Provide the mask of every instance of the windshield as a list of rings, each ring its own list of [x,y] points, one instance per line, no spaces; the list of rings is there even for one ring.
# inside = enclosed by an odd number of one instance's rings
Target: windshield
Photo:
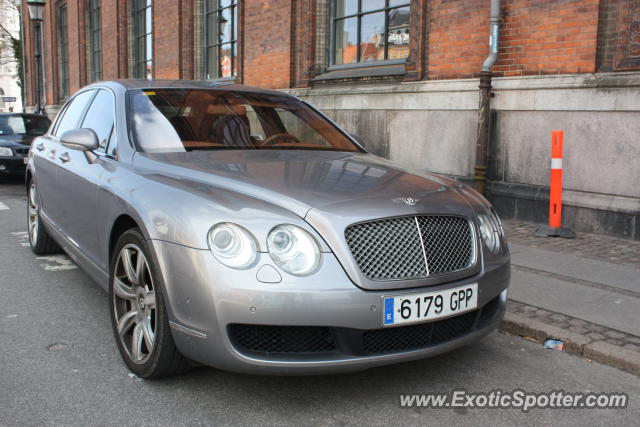
[[[282,150],[286,149],[359,152],[363,151],[331,123],[304,103],[288,96],[245,92],[234,92],[216,89],[150,89],[131,91],[128,105],[134,140],[141,151],[153,153],[227,149],[246,150],[253,149]]]
[[[50,121],[45,117],[14,115],[2,115],[0,118],[0,135],[32,135],[37,136],[44,135],[47,131],[50,125]]]

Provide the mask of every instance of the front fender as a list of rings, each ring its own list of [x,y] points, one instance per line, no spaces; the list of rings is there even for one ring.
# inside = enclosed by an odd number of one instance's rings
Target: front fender
[[[306,229],[317,239],[323,252],[329,252],[329,248],[321,237],[301,217],[286,209],[266,201],[231,190],[219,188],[214,185],[161,174],[143,172],[127,167],[121,167],[115,179],[105,180],[110,183],[108,190],[116,200],[112,203],[104,203],[104,209],[109,210],[107,223],[111,226],[106,232],[108,236],[117,217],[123,214],[131,216],[140,226],[145,238],[164,241],[198,249],[208,249],[207,234],[211,227],[220,222],[234,222],[251,231],[257,239],[259,252],[266,252],[266,238],[271,229],[277,225],[285,223],[297,225]]]

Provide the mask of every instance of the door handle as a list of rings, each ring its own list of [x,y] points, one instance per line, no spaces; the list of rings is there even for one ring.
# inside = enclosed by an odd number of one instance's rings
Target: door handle
[[[45,148],[44,144],[45,143],[41,142],[40,143],[36,145],[36,149],[39,151],[43,151]]]
[[[70,161],[71,159],[67,151],[59,156],[59,159],[64,163],[66,163]]]

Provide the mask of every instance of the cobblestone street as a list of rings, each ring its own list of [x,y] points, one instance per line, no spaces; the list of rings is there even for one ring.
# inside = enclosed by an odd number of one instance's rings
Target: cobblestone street
[[[534,224],[504,220],[503,224],[509,243],[513,243],[560,253],[568,253],[578,256],[632,267],[640,269],[640,241],[612,237],[607,235],[591,233],[577,233],[576,239],[550,238],[533,237],[538,225]]]
[[[638,336],[637,313],[640,296],[640,242],[591,233],[577,233],[576,239],[534,237],[536,224],[504,221],[503,225],[514,255],[512,266],[514,276],[506,317],[502,327],[506,331],[542,342],[548,339],[560,339],[565,343],[563,350],[640,374],[640,336]],[[575,304],[576,299],[585,304]]]

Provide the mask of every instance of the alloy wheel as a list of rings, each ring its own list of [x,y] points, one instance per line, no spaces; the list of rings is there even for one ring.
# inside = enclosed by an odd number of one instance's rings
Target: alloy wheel
[[[157,321],[155,289],[147,261],[141,249],[137,245],[130,243],[121,248],[115,264],[113,278],[113,303],[118,338],[128,357],[136,364],[143,364],[148,361],[153,351],[156,339],[156,327]]]
[[[39,225],[38,214],[38,209],[36,191],[35,183],[32,182],[29,189],[28,202],[28,220],[29,234],[31,241],[32,245],[36,245],[37,241]]]

